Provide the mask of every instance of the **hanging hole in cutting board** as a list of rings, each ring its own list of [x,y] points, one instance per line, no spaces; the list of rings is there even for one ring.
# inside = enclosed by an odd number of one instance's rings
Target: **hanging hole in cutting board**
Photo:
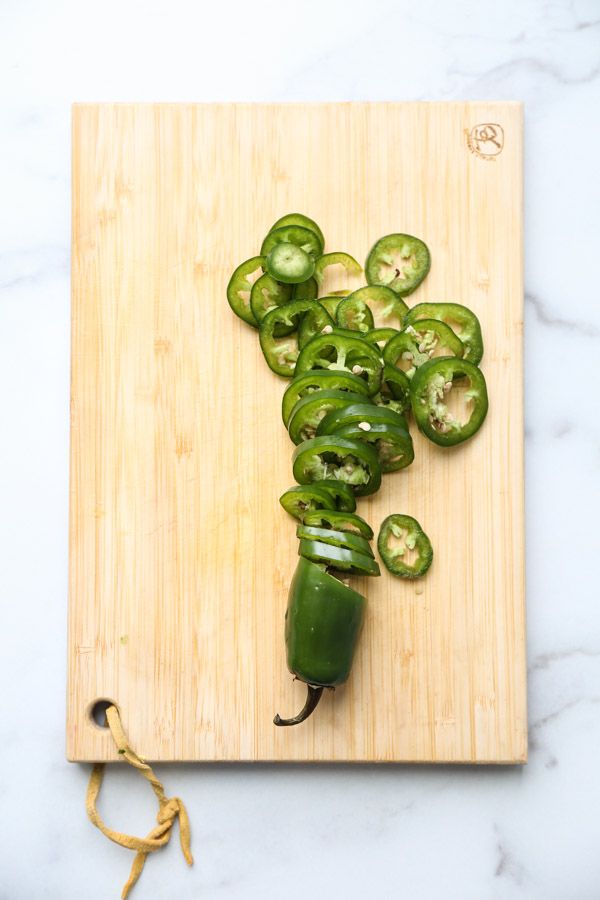
[[[94,726],[104,729],[108,728],[106,716],[106,712],[109,707],[114,705],[118,709],[117,705],[114,701],[107,699],[99,699],[91,703],[88,711],[89,719]]]

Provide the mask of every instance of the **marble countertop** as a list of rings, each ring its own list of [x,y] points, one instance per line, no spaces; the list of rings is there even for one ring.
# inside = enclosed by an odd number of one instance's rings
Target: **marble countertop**
[[[131,862],[129,853],[103,839],[86,820],[83,802],[89,767],[68,765],[63,755],[66,640],[69,323],[70,105],[73,100],[218,100],[517,99],[526,102],[526,473],[530,762],[525,768],[232,766],[158,767],[168,792],[184,797],[192,820],[195,867],[187,870],[176,842],[149,862],[134,898],[228,898],[410,898],[416,900],[595,900],[600,897],[600,765],[600,595],[596,570],[600,554],[599,504],[600,420],[595,392],[600,346],[600,175],[600,6],[597,0],[434,1],[310,0],[294,5],[264,0],[207,4],[169,0],[88,2],[2,0],[0,6],[0,362],[3,407],[0,482],[2,617],[0,761],[3,813],[0,819],[0,897],[4,900],[100,900],[118,896]],[[108,778],[101,807],[114,827],[145,835],[155,817],[154,800],[146,785],[119,766]]]

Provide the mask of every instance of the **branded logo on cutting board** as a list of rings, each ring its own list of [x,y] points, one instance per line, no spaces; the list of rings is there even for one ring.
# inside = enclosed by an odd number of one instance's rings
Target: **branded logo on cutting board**
[[[504,131],[501,125],[494,123],[481,123],[470,129],[465,129],[465,135],[468,148],[474,154],[480,158],[489,161],[495,161],[495,158],[502,152],[504,145]]]

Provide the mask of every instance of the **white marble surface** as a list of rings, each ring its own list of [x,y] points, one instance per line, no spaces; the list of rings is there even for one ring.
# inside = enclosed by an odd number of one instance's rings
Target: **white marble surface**
[[[82,801],[89,769],[64,763],[69,307],[69,115],[72,100],[521,99],[526,102],[526,341],[528,618],[531,752],[527,768],[483,768],[208,766],[159,768],[169,791],[185,797],[193,823],[196,866],[187,870],[176,843],[150,861],[133,897],[153,900],[364,897],[430,900],[596,900],[600,897],[600,592],[598,588],[600,420],[597,392],[600,339],[600,1],[544,2],[540,0],[401,2],[374,0],[220,2],[0,0],[0,360],[2,412],[0,495],[2,630],[0,724],[0,900],[101,900],[117,896],[130,866],[130,854],[102,838],[86,820]],[[110,772],[103,808],[118,827],[144,834],[154,817],[154,803],[147,787],[121,770]]]

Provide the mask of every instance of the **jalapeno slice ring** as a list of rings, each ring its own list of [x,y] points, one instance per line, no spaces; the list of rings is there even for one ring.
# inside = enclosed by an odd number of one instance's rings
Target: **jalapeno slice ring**
[[[297,447],[293,455],[293,474],[299,485],[326,479],[340,480],[351,487],[357,496],[372,494],[379,488],[381,481],[381,467],[375,450],[367,444],[342,438],[335,435],[322,435],[304,442]]]
[[[333,434],[342,426],[357,424],[366,424],[370,425],[381,424],[386,424],[408,430],[406,420],[404,416],[384,407],[380,407],[370,402],[361,401],[356,403],[352,402],[338,409],[332,409],[321,421],[317,429],[317,436]]]
[[[320,369],[316,369],[295,377],[285,390],[282,401],[282,419],[287,429],[292,410],[300,398],[316,391],[323,390],[339,390],[367,396],[367,383],[358,376],[348,372]]]
[[[301,349],[296,366],[295,374],[299,375],[314,369],[323,369],[350,372],[359,376],[367,381],[369,393],[375,393],[380,387],[383,363],[377,349],[360,338],[332,332],[331,334],[319,334]]]
[[[402,297],[411,294],[421,283],[429,272],[431,262],[429,250],[426,244],[418,238],[407,234],[397,233],[384,236],[375,243],[368,255],[365,265],[366,280],[371,285],[381,285],[389,288]]]
[[[430,540],[424,532],[417,520],[408,515],[392,514],[383,521],[380,528],[377,544],[379,554],[388,571],[397,576],[411,579],[424,575],[431,565],[433,558],[433,550]],[[406,557],[416,551],[416,559],[409,563]]]
[[[369,284],[354,291],[347,299],[353,298],[364,302],[370,309],[376,327],[394,327],[399,331],[403,326],[404,318],[408,311],[408,306],[396,292],[390,288],[381,285]]]
[[[318,224],[312,219],[302,214],[295,213],[285,215],[276,221],[271,228],[270,232],[289,225],[301,226],[313,232],[318,237],[320,245],[320,253],[322,253],[325,245],[325,239],[322,231]]]
[[[269,273],[263,273],[252,286],[250,297],[250,304],[254,319],[260,325],[266,314],[276,307],[282,306],[290,301],[292,294],[291,285],[278,283]],[[280,336],[294,330],[294,326],[279,326],[276,334]]]
[[[331,493],[317,484],[296,485],[286,490],[279,499],[281,506],[292,516],[302,522],[306,513],[324,509],[336,511],[336,503]]]
[[[299,544],[299,555],[315,563],[324,563],[327,567],[362,575],[376,576],[380,575],[380,569],[378,563],[373,557],[348,549],[319,541],[300,539]]]
[[[323,284],[326,268],[336,265],[341,265],[349,275],[356,276],[360,275],[363,270],[359,263],[350,254],[343,252],[332,252],[322,255],[316,260],[315,267],[315,278],[319,284]]]
[[[411,403],[414,416],[419,428],[430,440],[441,446],[453,446],[463,442],[471,437],[478,431],[486,417],[488,406],[487,388],[483,372],[472,363],[460,358],[448,357],[430,360],[417,370],[411,384]],[[465,380],[470,384],[464,396],[470,407],[470,414],[466,422],[459,422],[448,408],[447,402],[452,391],[463,384]]]
[[[336,310],[336,323],[339,327],[360,332],[364,334],[374,327],[374,321],[372,313],[368,305],[362,300],[351,294],[347,297],[343,298]]]
[[[327,311],[320,303],[316,302],[313,306],[303,317],[298,330],[298,344],[301,350],[313,337],[319,334],[333,331],[334,323],[331,317]]]
[[[296,225],[288,225],[271,230],[264,240],[261,249],[261,255],[267,257],[278,243],[290,243],[300,248],[311,257],[314,262],[321,254],[321,244],[317,235],[311,230],[302,226]]]
[[[250,303],[253,284],[249,277],[263,269],[265,262],[264,256],[255,256],[243,262],[234,270],[227,287],[227,298],[232,311],[240,318],[248,324],[257,327],[258,321],[253,313]]]
[[[363,334],[364,340],[380,349],[381,354],[389,341],[400,333],[398,329],[387,327],[382,327],[380,328],[374,328]]]
[[[369,543],[364,537],[344,531],[307,525],[306,523],[301,523],[296,530],[297,537],[301,539],[311,540],[315,540],[352,550],[373,558],[373,552]]]
[[[266,257],[266,268],[270,275],[279,281],[289,284],[296,284],[304,282],[311,278],[314,272],[314,262],[308,253],[300,247],[292,243],[277,243]]]
[[[405,428],[384,423],[362,423],[344,425],[335,430],[335,434],[348,439],[365,441],[376,449],[382,472],[386,474],[405,468],[414,461],[414,452],[413,443],[409,431]]]
[[[305,281],[292,286],[292,299],[317,299],[319,291],[317,282],[313,276]]]
[[[318,487],[330,494],[336,510],[344,511],[353,513],[356,509],[356,501],[354,493],[351,487],[342,480],[330,479],[323,479],[318,482]]]
[[[409,310],[404,320],[405,325],[415,325],[420,319],[434,319],[442,322],[451,328],[464,345],[464,353],[463,358],[476,365],[480,363],[484,350],[481,326],[477,317],[471,310],[461,304],[441,302],[442,303],[424,303],[418,304]]]
[[[296,334],[290,332],[290,329],[297,329],[300,319],[312,306],[315,301],[307,300],[296,300],[272,309],[264,316],[259,329],[259,341],[266,361],[272,371],[281,376],[292,378],[299,352]]]
[[[370,541],[374,535],[373,529],[363,518],[355,514],[341,511],[325,510],[320,510],[310,511],[304,516],[303,520],[306,525],[322,528],[328,528],[339,531],[344,531],[359,535]]]
[[[345,406],[354,401],[360,402],[363,398],[360,394],[346,391],[334,390],[320,390],[300,398],[294,406],[290,415],[288,430],[291,439],[295,445],[315,436],[317,428],[322,418],[333,409]]]
[[[396,366],[404,371],[409,379],[413,377],[417,369],[432,358],[434,353],[445,350],[444,356],[463,357],[464,347],[461,341],[449,327],[442,322],[437,320],[423,319],[413,325],[408,325],[394,338],[387,343],[383,353],[384,362],[392,366]]]

